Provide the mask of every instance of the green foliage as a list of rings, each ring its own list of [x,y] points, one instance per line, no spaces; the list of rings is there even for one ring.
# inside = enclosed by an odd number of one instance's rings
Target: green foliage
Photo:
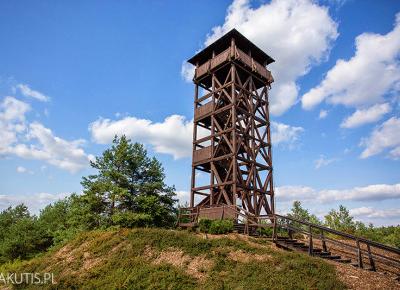
[[[46,249],[51,244],[51,240],[44,230],[39,227],[35,217],[31,216],[26,206],[21,204],[14,208],[10,207],[0,213],[0,264],[11,260],[28,258]]]
[[[341,289],[345,288],[336,276],[334,267],[318,259],[298,253],[276,251],[270,242],[264,240],[256,246],[252,243],[238,239],[221,238],[217,239],[207,239],[182,231],[149,228],[112,231],[93,231],[83,233],[60,249],[54,249],[45,255],[35,258],[28,262],[18,262],[0,267],[1,272],[53,272],[57,285],[42,285],[40,289],[198,289]],[[187,263],[172,265],[168,262],[156,263],[154,259],[171,250],[179,251],[187,259]],[[190,262],[195,259],[206,259],[210,263],[199,270],[204,275],[201,280],[191,276],[187,270]],[[249,257],[249,261],[233,260],[230,256],[239,250],[242,255]],[[21,289],[36,289],[37,285],[26,285],[15,285]],[[265,256],[266,260],[250,259],[255,254]],[[178,260],[172,262],[179,262],[181,254],[173,256]]]
[[[214,234],[224,234],[232,232],[234,224],[232,220],[227,219],[224,219],[220,220],[213,220],[209,228],[209,233]]]
[[[143,213],[137,213],[129,211],[125,211],[127,212],[120,212],[113,214],[112,219],[113,224],[123,227],[128,228],[141,227],[145,227],[153,224],[153,218],[151,215]]]
[[[109,227],[173,227],[176,217],[174,188],[164,184],[165,175],[161,164],[157,159],[148,157],[143,145],[136,143],[132,144],[124,135],[121,138],[115,137],[112,146],[103,152],[91,165],[98,173],[82,178],[83,194],[79,195],[74,194],[45,207],[41,212],[38,218],[30,215],[26,206],[20,205],[14,208],[9,208],[0,213],[0,263],[19,258],[24,259],[48,249],[51,246],[66,242],[82,232],[98,229],[105,229]]]
[[[322,224],[320,220],[313,214],[310,214],[307,209],[305,209],[301,206],[301,202],[299,201],[294,201],[293,204],[291,211],[292,212],[288,214],[289,217],[300,220],[309,222],[315,224]]]
[[[213,220],[207,219],[200,219],[198,225],[200,233],[201,232],[205,233],[209,233],[210,228],[212,221]]]
[[[157,159],[148,157],[147,152],[141,144],[137,143],[132,144],[124,135],[121,138],[115,137],[111,148],[104,151],[102,155],[90,164],[93,168],[98,170],[97,174],[91,175],[84,177],[81,183],[84,188],[84,193],[82,197],[85,201],[91,212],[98,216],[98,221],[101,223],[96,227],[115,225],[115,221],[121,221],[126,225],[126,219],[120,219],[119,216],[129,211],[137,213],[149,215],[152,219],[145,225],[152,226],[173,226],[175,219],[176,210],[174,206],[176,202],[174,188],[168,186],[164,183],[165,175],[161,164]],[[118,214],[116,218],[112,218],[114,214]]]
[[[354,219],[350,214],[348,209],[342,205],[340,205],[338,210],[336,210],[332,209],[325,217],[325,225],[330,228],[336,230],[346,232],[352,234],[354,234],[356,229],[356,225],[354,221],[352,220]]]
[[[362,237],[382,243],[390,245],[395,247],[400,248],[400,226],[377,227],[375,227],[370,223],[368,226],[358,221],[354,224],[356,224],[356,230],[355,234]]]
[[[224,234],[229,233],[233,231],[234,224],[232,220],[227,219],[217,220],[204,219],[200,219],[199,224],[199,231],[204,233],[219,234]]]
[[[271,227],[261,227],[257,229],[257,231],[261,236],[272,237],[273,232],[273,228]]]

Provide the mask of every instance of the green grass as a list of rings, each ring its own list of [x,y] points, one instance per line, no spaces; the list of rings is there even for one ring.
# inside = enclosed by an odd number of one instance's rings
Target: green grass
[[[320,259],[309,257],[303,254],[278,251],[267,242],[250,243],[246,240],[225,237],[209,239],[184,231],[156,229],[135,229],[131,230],[97,231],[84,233],[67,244],[53,249],[45,254],[27,261],[18,261],[0,266],[0,273],[13,272],[53,272],[57,285],[34,286],[30,285],[22,285],[19,289],[210,289],[345,289],[344,285],[337,278],[333,267]],[[165,261],[157,262],[161,253],[167,253],[173,251],[182,251],[184,256],[183,264],[175,265]],[[202,277],[198,278],[188,271],[190,261],[201,257],[209,262],[209,267],[200,267],[196,270]],[[233,252],[240,252],[250,258],[259,255],[267,258],[263,260],[249,259],[245,261],[232,259],[229,255]]]

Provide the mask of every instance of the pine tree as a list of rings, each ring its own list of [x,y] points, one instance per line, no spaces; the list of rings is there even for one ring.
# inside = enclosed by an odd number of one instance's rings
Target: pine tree
[[[151,158],[147,156],[147,152],[142,144],[136,143],[132,144],[130,140],[123,136],[119,138],[116,136],[113,141],[113,145],[108,149],[104,151],[102,155],[91,162],[91,166],[98,171],[97,174],[91,175],[84,177],[81,183],[84,188],[84,193],[82,197],[92,212],[105,219],[100,221],[101,224],[109,225],[134,226],[169,226],[173,224],[175,216],[175,188],[166,185],[164,181],[165,177],[164,170],[160,162],[155,157]]]

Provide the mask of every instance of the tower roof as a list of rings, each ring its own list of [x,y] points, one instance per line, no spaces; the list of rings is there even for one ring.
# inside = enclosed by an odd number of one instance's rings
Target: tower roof
[[[233,37],[235,39],[235,43],[238,47],[246,52],[250,50],[253,58],[258,62],[262,64],[266,63],[267,65],[275,61],[274,59],[267,54],[244,36],[240,32],[235,29],[232,29],[224,35],[198,53],[188,60],[188,62],[194,65],[197,63],[201,64],[212,58],[213,51],[217,54],[223,51],[229,47]]]

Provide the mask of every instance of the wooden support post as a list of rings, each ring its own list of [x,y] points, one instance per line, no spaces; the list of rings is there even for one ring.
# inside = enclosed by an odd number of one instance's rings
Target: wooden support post
[[[327,249],[325,237],[324,232],[323,230],[321,234],[322,243],[322,247],[324,252],[325,252],[329,251]]]
[[[277,228],[277,218],[274,214],[273,219],[273,227],[272,240],[275,241],[277,240],[277,232],[276,234]]]
[[[358,239],[356,240],[357,250],[358,266],[359,268],[363,268],[362,252],[361,249],[359,240]]]
[[[288,220],[285,222],[287,222],[287,226],[288,234],[289,239],[292,239],[293,238],[292,231],[290,228],[290,225]]]
[[[376,269],[375,262],[374,262],[370,247],[369,243],[368,245],[367,243],[367,247],[368,253],[369,261],[371,269],[371,271],[376,271]]]
[[[310,256],[313,256],[313,244],[312,231],[312,227],[313,226],[309,225],[309,251],[308,251]]]

